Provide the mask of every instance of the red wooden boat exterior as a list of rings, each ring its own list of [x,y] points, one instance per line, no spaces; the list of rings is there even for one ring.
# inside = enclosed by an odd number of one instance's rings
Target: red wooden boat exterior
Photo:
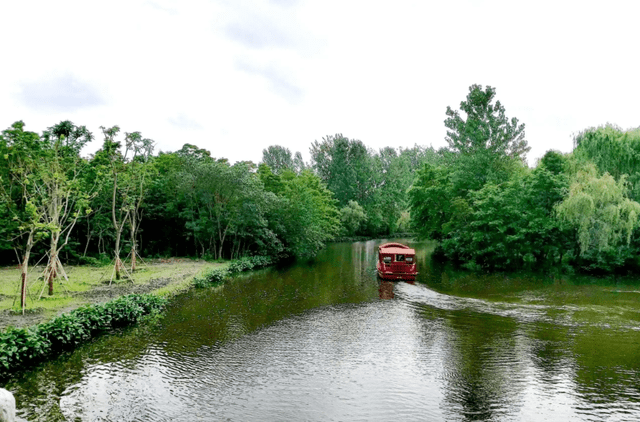
[[[378,246],[378,254],[377,271],[380,278],[388,280],[406,280],[411,281],[415,280],[417,274],[415,258],[415,250],[405,245],[398,243],[386,243]]]

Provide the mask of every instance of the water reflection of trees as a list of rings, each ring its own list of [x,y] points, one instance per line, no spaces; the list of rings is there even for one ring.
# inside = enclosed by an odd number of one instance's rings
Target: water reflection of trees
[[[522,368],[521,350],[516,333],[518,328],[514,319],[485,314],[480,314],[464,310],[431,310],[426,313],[443,320],[442,328],[445,333],[442,361],[443,367],[443,384],[444,398],[441,405],[443,411],[454,419],[459,419],[462,415],[466,421],[493,420],[508,413],[514,412],[521,404],[521,398],[524,385],[518,381]]]
[[[588,403],[598,403],[598,408],[608,412],[619,411],[626,414],[632,410],[636,412],[640,411],[640,376],[638,372],[640,365],[640,332],[626,329],[616,329],[609,327],[584,327],[578,335],[574,338],[572,351],[575,357],[576,367],[575,377],[577,393]]]
[[[292,266],[282,269],[272,268],[256,273],[250,273],[228,281],[220,288],[191,292],[177,300],[175,306],[163,321],[164,328],[158,341],[168,353],[194,351],[204,345],[232,340],[282,319],[322,306],[344,303],[359,303],[372,300],[378,296],[375,267],[375,256],[371,262],[367,257],[373,252],[373,243],[364,242],[352,244],[336,244],[322,252],[314,262],[299,262]]]
[[[442,410],[452,419],[474,420],[496,420],[520,414],[527,396],[525,390],[537,392],[534,402],[538,404],[559,401],[558,416],[567,411],[606,419],[612,415],[631,414],[640,411],[640,383],[637,369],[640,365],[640,332],[599,327],[562,326],[544,322],[523,322],[513,318],[465,310],[439,309],[424,307],[423,316],[429,320],[438,319],[445,339],[442,343],[441,355],[444,399],[441,403]],[[548,409],[540,409],[544,414]]]

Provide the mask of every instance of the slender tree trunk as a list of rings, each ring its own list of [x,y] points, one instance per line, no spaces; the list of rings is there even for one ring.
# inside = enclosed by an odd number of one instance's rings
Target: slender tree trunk
[[[50,238],[50,252],[49,261],[45,270],[45,275],[47,276],[48,288],[48,295],[52,296],[54,293],[53,281],[57,277],[58,243],[60,236],[60,199],[61,201],[59,186],[55,180],[50,187],[52,201],[48,206],[48,222],[55,228],[51,229]]]
[[[136,270],[136,256],[137,252],[136,243],[136,226],[137,222],[136,217],[136,212],[132,210],[130,219],[131,237],[131,270],[132,272]]]
[[[114,266],[116,278],[119,281],[121,277],[121,272],[123,264],[120,258],[120,242],[122,233],[126,220],[129,215],[128,212],[125,216],[123,221],[119,225],[116,216],[116,204],[117,182],[117,174],[118,173],[114,174],[114,179],[112,201],[112,219],[115,231],[116,231],[115,248],[114,254],[115,256],[115,262]]]
[[[83,254],[83,257],[85,257],[87,252],[91,237],[90,220],[90,218],[88,218],[87,221],[87,233],[86,238],[87,238]]]
[[[220,217],[218,215],[217,219],[218,227],[218,235],[220,243],[217,254],[217,259],[222,259],[222,255],[225,238],[229,227],[230,223],[226,225],[226,227],[222,231],[222,226],[220,221]]]
[[[26,293],[28,277],[28,264],[30,256],[30,252],[33,246],[33,238],[34,230],[31,230],[29,234],[21,268],[21,306],[22,314],[24,314],[26,306]]]
[[[115,272],[116,280],[120,280],[121,278],[121,266],[122,264],[120,258],[120,244],[121,230],[117,230],[116,237],[115,249],[114,253],[115,257]]]
[[[55,232],[51,234],[51,239],[50,256],[47,273],[48,277],[48,293],[50,296],[54,294],[54,280],[57,276],[58,250],[59,232]]]

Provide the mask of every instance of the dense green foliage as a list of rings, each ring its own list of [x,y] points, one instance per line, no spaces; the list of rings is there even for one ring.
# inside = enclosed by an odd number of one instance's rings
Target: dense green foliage
[[[88,340],[100,332],[137,323],[144,317],[155,314],[161,311],[165,305],[166,299],[150,294],[141,295],[134,294],[120,297],[107,303],[95,305],[88,305],[57,317],[50,321],[33,327],[17,329],[10,328],[0,333],[0,377],[3,377],[65,351],[71,349]]]
[[[0,248],[8,253],[12,248],[22,254],[2,253],[1,264],[14,263],[17,255],[28,260],[30,252],[37,259],[47,252],[43,239],[49,238],[64,262],[91,263],[145,256],[193,256],[215,259],[225,259],[256,255],[279,257],[312,257],[341,230],[338,207],[333,195],[313,172],[306,170],[299,153],[292,159],[288,150],[274,146],[266,156],[281,157],[285,161],[272,159],[274,166],[283,163],[275,174],[264,164],[260,172],[252,162],[229,163],[226,159],[214,159],[209,152],[190,144],[175,152],[152,155],[153,143],[136,132],[126,133],[120,138],[119,127],[103,128],[103,148],[88,158],[80,157],[80,140],[91,139],[86,129],[64,122],[42,135],[24,131],[24,123],[18,122],[0,136],[2,204],[0,211],[2,238]],[[67,168],[63,201],[52,202],[51,195],[41,189],[50,175],[61,173],[38,163],[60,160],[50,149],[57,144]],[[58,204],[62,204],[65,220],[48,218],[61,215]],[[69,130],[56,138],[60,126]]]
[[[633,270],[639,266],[640,129],[624,131],[611,125],[585,130],[576,136],[573,154],[549,151],[533,170],[524,163],[529,148],[523,123],[508,117],[493,88],[473,84],[458,110],[446,107],[447,148],[420,147],[370,149],[361,141],[338,134],[326,136],[310,145],[311,162],[305,164],[300,153],[275,144],[263,150],[262,163],[240,162],[233,164],[189,143],[177,151],[152,154],[153,142],[132,131],[119,138],[119,127],[103,128],[103,147],[89,158],[80,157],[80,148],[93,136],[83,127],[64,121],[41,134],[25,131],[23,122],[17,122],[0,135],[2,206],[0,210],[0,249],[18,254],[2,254],[0,264],[15,263],[15,255],[27,263],[30,253],[36,258],[57,255],[67,261],[91,263],[136,256],[193,256],[208,259],[237,259],[254,256],[311,258],[331,239],[349,237],[373,237],[408,231],[442,242],[437,254],[472,269],[558,268],[602,272]],[[61,202],[66,213],[61,217],[52,210]]]
[[[340,207],[347,215],[343,215],[343,234],[350,236],[356,235],[379,236],[397,232],[402,213],[408,209],[406,190],[412,185],[415,171],[424,163],[434,163],[442,161],[442,151],[416,146],[410,149],[383,148],[376,152],[367,148],[361,141],[349,139],[340,134],[323,138],[322,142],[315,141],[311,147],[312,167],[331,192],[335,195]]]
[[[610,125],[597,128],[591,128],[580,133],[575,139],[576,148],[575,155],[580,161],[593,161],[599,173],[608,173],[617,180],[626,175],[626,182],[629,198],[636,201],[640,201],[640,128],[625,131]]]
[[[535,169],[530,169],[523,164],[524,155],[529,149],[525,140],[524,125],[518,125],[517,119],[508,120],[499,102],[492,106],[495,90],[474,85],[461,105],[466,120],[448,107],[446,122],[450,151],[438,165],[426,164],[417,172],[415,181],[409,191],[409,202],[413,227],[420,236],[442,241],[436,254],[473,270],[560,269],[596,272],[635,271],[640,267],[639,223],[640,205],[635,201],[640,177],[640,131],[624,131],[608,126],[586,130],[577,136],[575,152],[565,155],[549,150]]]

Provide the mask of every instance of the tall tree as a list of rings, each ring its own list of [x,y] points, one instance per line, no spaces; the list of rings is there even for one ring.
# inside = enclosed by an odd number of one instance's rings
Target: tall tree
[[[103,146],[102,150],[97,153],[94,159],[102,163],[105,179],[103,185],[103,189],[109,189],[111,200],[111,221],[115,235],[114,256],[114,272],[116,280],[120,280],[122,276],[122,271],[126,271],[120,256],[122,234],[127,221],[131,216],[130,185],[127,172],[127,153],[131,150],[130,133],[126,134],[127,144],[124,155],[121,151],[122,145],[116,138],[120,130],[119,126],[114,126],[109,128],[101,126],[104,138]]]
[[[280,200],[277,207],[273,209],[270,218],[270,224],[273,230],[285,245],[286,252],[293,256],[305,258],[310,258],[314,256],[325,246],[326,242],[332,240],[338,233],[341,227],[339,218],[340,214],[333,196],[332,192],[327,189],[318,176],[307,170],[298,176],[291,172],[285,172],[282,178],[283,188],[279,196]]]
[[[212,251],[215,258],[220,260],[223,256],[224,247],[229,235],[234,231],[247,203],[254,201],[253,196],[263,187],[255,186],[261,182],[250,170],[246,163],[237,163],[232,166],[225,160],[216,161],[204,161],[186,169],[181,175],[182,182],[180,186],[181,195],[186,195],[188,204],[186,210],[189,216],[187,227],[194,235],[195,239],[199,244],[201,254],[205,255],[206,251]]]
[[[130,203],[129,210],[130,214],[129,221],[130,225],[131,261],[131,270],[135,272],[136,268],[137,257],[139,253],[137,246],[137,235],[142,218],[142,205],[145,198],[148,174],[151,170],[150,159],[154,146],[154,141],[142,137],[139,131],[132,133],[127,133],[126,140],[126,145],[127,151],[133,151],[133,156],[128,166],[129,168],[131,191],[129,198]]]
[[[296,151],[293,161],[293,169],[298,175],[302,173],[303,171],[307,169],[307,165],[304,161],[302,155],[299,151]]]
[[[361,204],[366,204],[374,188],[373,179],[373,171],[371,153],[361,141],[348,139],[341,134],[325,137],[322,142],[314,141],[310,149],[313,168],[321,179],[333,193],[341,206],[346,206],[350,200],[354,200]]]
[[[494,156],[508,156],[514,158],[524,159],[526,154],[530,149],[525,138],[525,125],[520,123],[515,117],[510,120],[506,117],[504,108],[499,101],[493,104],[496,92],[494,88],[488,86],[483,90],[482,85],[471,85],[466,101],[460,102],[460,110],[465,114],[466,118],[462,117],[459,111],[447,107],[445,125],[449,129],[445,138],[452,150],[464,154],[470,154],[487,153]]]
[[[88,208],[89,193],[81,183],[81,172],[85,163],[80,154],[81,149],[93,139],[93,135],[83,126],[75,126],[71,121],[63,121],[43,132],[43,140],[46,145],[40,181],[40,194],[43,206],[43,221],[48,227],[50,239],[49,260],[44,275],[49,287],[48,294],[53,295],[54,291],[53,284],[60,272],[66,277],[59,255],[59,250],[67,244],[72,231],[78,219],[84,214],[91,211]]]
[[[285,170],[294,170],[294,160],[291,151],[287,148],[277,145],[273,145],[263,150],[262,162],[268,166],[274,174],[279,174]]]
[[[21,297],[20,304],[23,314],[26,306],[26,296],[28,280],[28,266],[32,248],[46,233],[46,226],[41,222],[42,216],[42,210],[38,207],[40,203],[37,188],[39,181],[38,169],[40,164],[42,143],[39,135],[33,132],[24,131],[24,125],[23,121],[18,121],[0,134],[0,153],[3,157],[4,164],[0,178],[0,197],[3,206],[0,212],[2,219],[0,229],[1,249],[13,248],[19,257],[21,272]]]

